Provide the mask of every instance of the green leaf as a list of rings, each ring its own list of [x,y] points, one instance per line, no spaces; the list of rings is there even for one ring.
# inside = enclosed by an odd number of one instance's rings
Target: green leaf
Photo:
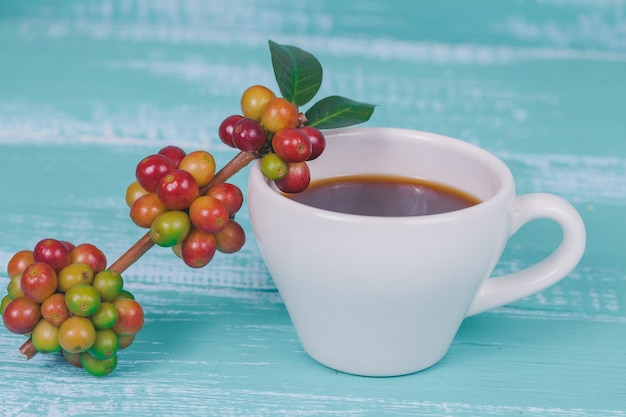
[[[315,103],[305,114],[307,121],[307,125],[322,129],[337,128],[350,126],[367,121],[373,113],[375,106],[371,104],[356,101],[340,96],[329,96]]]
[[[311,54],[296,47],[287,45],[282,45],[269,40],[270,53],[275,76],[277,82],[282,95],[285,99],[292,102],[297,106],[301,106],[307,103],[313,98],[320,88],[322,81],[322,67],[318,60]]]

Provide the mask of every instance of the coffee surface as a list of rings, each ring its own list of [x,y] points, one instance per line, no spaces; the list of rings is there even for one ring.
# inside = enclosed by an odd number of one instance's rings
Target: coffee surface
[[[416,216],[443,213],[463,209],[481,203],[478,199],[460,190],[441,184],[414,178],[374,175],[360,175],[331,178],[313,181],[306,191],[295,194],[288,194],[287,197],[304,204],[314,207],[342,213],[362,215],[395,217],[406,216]]]

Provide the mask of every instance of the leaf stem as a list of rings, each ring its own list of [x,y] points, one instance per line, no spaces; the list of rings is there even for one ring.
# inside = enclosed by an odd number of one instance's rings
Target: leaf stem
[[[258,157],[255,153],[241,151],[230,160],[225,166],[216,173],[212,179],[206,186],[201,188],[200,195],[203,195],[209,189],[215,185],[222,183],[226,181]]]
[[[20,353],[28,360],[35,356],[38,352],[34,345],[32,341],[32,338],[29,338],[19,349]]]
[[[109,267],[108,269],[112,270],[120,274],[122,273],[148,251],[154,244],[149,231],[147,232]]]

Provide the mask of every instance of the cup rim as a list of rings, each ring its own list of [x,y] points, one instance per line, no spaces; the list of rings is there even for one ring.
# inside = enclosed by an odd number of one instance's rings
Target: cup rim
[[[501,184],[499,188],[493,195],[477,204],[472,206],[448,212],[413,216],[379,216],[345,213],[337,212],[307,205],[287,197],[271,185],[271,181],[264,177],[261,171],[259,158],[253,162],[249,175],[249,184],[258,185],[258,191],[268,196],[274,201],[296,210],[305,211],[310,214],[338,220],[358,221],[367,219],[368,222],[424,222],[443,221],[457,219],[460,215],[465,216],[488,209],[494,205],[500,204],[502,200],[515,195],[515,186],[513,176],[510,170],[503,161],[490,152],[478,146],[465,141],[441,134],[425,131],[411,129],[388,127],[351,127],[347,128],[330,129],[322,131],[328,141],[340,136],[374,135],[378,133],[392,134],[400,136],[408,136],[430,142],[436,142],[440,146],[460,148],[471,154],[474,159],[487,161],[489,165],[489,170],[498,174],[498,178]]]

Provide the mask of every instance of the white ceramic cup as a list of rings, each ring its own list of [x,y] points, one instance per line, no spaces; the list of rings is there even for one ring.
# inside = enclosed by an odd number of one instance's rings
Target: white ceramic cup
[[[438,362],[447,351],[464,318],[501,306],[540,291],[562,279],[577,265],[584,252],[586,237],[584,225],[577,211],[566,200],[543,192],[516,197],[512,173],[501,160],[483,149],[462,141],[426,132],[388,128],[346,128],[326,132],[327,148],[319,159],[309,162],[312,180],[353,174],[387,174],[420,178],[449,185],[478,197],[482,202],[475,206],[447,213],[409,217],[374,217],[339,213],[315,208],[294,201],[282,195],[262,176],[258,159],[251,168],[248,189],[248,203],[253,230],[260,252],[285,304],[302,346],[311,357],[330,368],[352,374],[371,376],[395,376],[420,371]],[[526,269],[504,276],[490,277],[509,237],[527,222],[541,218],[553,220],[562,228],[562,242],[549,257]]]

